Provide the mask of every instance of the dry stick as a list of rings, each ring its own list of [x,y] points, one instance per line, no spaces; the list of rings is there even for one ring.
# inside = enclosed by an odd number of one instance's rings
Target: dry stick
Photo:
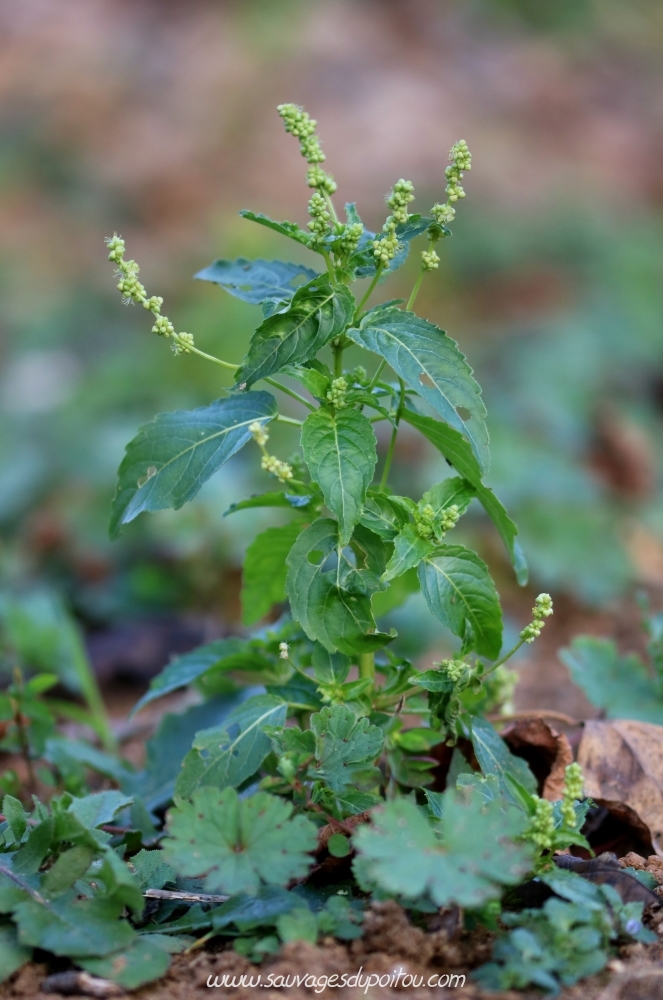
[[[503,722],[534,717],[545,718],[549,718],[571,726],[575,726],[584,725],[584,721],[575,719],[564,713],[552,710],[536,709],[515,712],[504,715],[492,714],[487,716],[488,720],[492,722]]]
[[[158,889],[146,889],[143,893],[143,897],[149,899],[165,900],[196,903],[222,903],[227,901],[231,896],[225,895],[197,893],[173,891]]]

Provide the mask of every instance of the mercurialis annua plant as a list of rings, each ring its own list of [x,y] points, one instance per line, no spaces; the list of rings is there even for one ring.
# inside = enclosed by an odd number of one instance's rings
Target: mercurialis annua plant
[[[519,584],[527,583],[527,570],[513,521],[484,479],[489,467],[489,440],[480,388],[458,343],[414,309],[422,281],[435,281],[442,247],[465,195],[464,176],[473,166],[467,143],[460,139],[440,161],[440,198],[425,215],[412,211],[416,193],[412,181],[398,178],[386,198],[386,218],[379,232],[369,231],[352,201],[341,212],[314,121],[302,108],[284,103],[277,110],[305,160],[309,221],[303,226],[249,211],[240,214],[310,251],[306,265],[279,260],[218,260],[197,275],[263,312],[245,358],[232,357],[232,338],[208,355],[165,314],[163,298],[146,291],[119,235],[107,241],[121,296],[150,312],[153,332],[167,340],[180,364],[212,363],[234,373],[234,387],[200,409],[163,413],[141,428],[127,447],[112,508],[112,535],[143,512],[181,507],[243,447],[265,476],[264,493],[236,501],[227,513],[239,518],[248,507],[278,507],[286,522],[259,533],[246,552],[241,600],[245,625],[273,621],[248,637],[219,641],[173,661],[155,681],[140,706],[184,685],[196,685],[202,698],[248,685],[259,691],[239,702],[219,724],[196,735],[176,782],[165,852],[180,875],[205,877],[210,891],[255,893],[265,883],[301,878],[311,863],[317,828],[362,814],[372,819],[339,837],[338,857],[354,853],[354,876],[362,889],[424,906],[453,902],[478,909],[530,872],[544,870],[553,849],[580,840],[582,777],[575,766],[568,773],[564,800],[555,805],[538,798],[536,781],[523,760],[514,756],[486,717],[510,702],[515,676],[503,666],[516,649],[535,640],[552,611],[552,599],[541,593],[513,649],[503,649],[503,619],[497,590],[484,560],[456,537],[470,504],[483,509],[500,538]],[[421,671],[397,653],[396,633],[381,626],[385,614],[418,590],[455,645],[450,658]],[[217,848],[203,825],[232,814],[247,830],[259,823],[257,809],[273,814],[289,847],[280,866],[247,849],[245,870],[233,864],[233,847]],[[401,496],[391,488],[396,441],[403,426],[427,439],[447,461],[450,473],[420,496]],[[409,300],[375,301],[388,278],[416,252],[417,268]],[[283,423],[294,440],[287,454],[275,454],[271,428]],[[429,752],[437,745],[453,758],[445,792],[437,757]],[[346,366],[349,347],[364,351],[362,366]],[[380,456],[375,432],[382,424],[386,447]],[[199,852],[189,849],[192,834],[206,840]],[[481,872],[466,860],[483,851]]]

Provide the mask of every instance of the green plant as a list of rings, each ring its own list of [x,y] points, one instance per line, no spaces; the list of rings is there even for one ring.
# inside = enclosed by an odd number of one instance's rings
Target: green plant
[[[311,120],[303,111],[289,104],[278,109],[308,160],[309,230],[247,211],[241,214],[319,254],[324,271],[279,261],[217,261],[198,275],[261,307],[264,316],[241,365],[205,354],[161,312],[162,298],[147,295],[118,235],[108,241],[123,296],[151,312],[154,332],[169,339],[175,355],[195,354],[235,372],[235,389],[206,407],[156,416],[128,445],[112,507],[111,534],[144,512],[181,507],[239,449],[253,441],[272,489],[234,504],[228,514],[259,506],[274,507],[291,519],[258,535],[247,551],[242,590],[244,620],[251,624],[288,599],[290,612],[250,637],[218,640],[173,660],[153,682],[135,710],[181,687],[195,686],[201,701],[178,715],[166,715],[149,743],[143,772],[93,748],[52,738],[51,754],[113,779],[121,789],[74,799],[68,792],[26,814],[18,801],[6,794],[0,858],[0,909],[13,920],[5,925],[5,976],[37,945],[130,988],[163,974],[170,953],[220,935],[233,940],[237,950],[258,962],[285,941],[331,933],[347,941],[360,934],[362,895],[396,898],[419,916],[454,902],[494,926],[504,893],[532,873],[550,879],[552,851],[580,842],[584,810],[580,769],[571,764],[562,800],[554,805],[538,798],[536,781],[525,761],[513,755],[484,714],[510,695],[511,678],[502,666],[524,643],[534,642],[552,611],[552,599],[541,593],[514,647],[504,652],[500,602],[487,566],[473,550],[446,540],[474,500],[483,506],[502,537],[520,583],[527,579],[516,527],[483,479],[488,463],[488,438],[479,388],[456,342],[412,310],[422,280],[439,265],[436,246],[448,233],[471,157],[464,141],[452,146],[444,204],[434,204],[429,217],[408,214],[413,185],[400,179],[388,197],[389,215],[379,235],[366,231],[352,203],[339,222],[331,197],[335,191]],[[420,587],[430,610],[459,641],[454,656],[422,672],[388,648],[396,635],[379,629],[376,618]],[[405,421],[441,451],[455,472],[417,499],[395,494],[388,486],[399,428]],[[428,239],[409,300],[366,306],[382,279],[402,264],[417,236]],[[268,450],[270,423],[297,429],[301,451],[286,460]],[[315,855],[340,859],[343,878],[321,886],[308,882]],[[445,793],[435,793],[433,747],[445,743],[454,749]],[[280,412],[273,394],[253,386],[262,380],[306,409],[305,420]],[[143,891],[173,886],[172,898],[143,913]],[[365,348],[371,370],[343,367],[350,345]],[[378,423],[389,427],[389,444],[376,482]],[[460,738],[471,742],[477,774],[458,748]],[[368,278],[357,303],[349,286]]]

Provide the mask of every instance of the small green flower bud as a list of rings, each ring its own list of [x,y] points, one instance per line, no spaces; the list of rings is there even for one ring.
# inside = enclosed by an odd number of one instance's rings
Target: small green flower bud
[[[455,217],[455,209],[449,204],[442,204],[436,203],[431,210],[431,214],[437,223],[442,226],[445,226],[451,223]]]
[[[468,664],[461,660],[447,659],[449,660],[443,660],[439,665],[440,670],[446,674],[450,680],[456,683],[465,675],[468,670]]]
[[[430,250],[421,252],[422,267],[424,271],[433,270],[438,268],[440,259],[435,250],[431,248]]]
[[[194,338],[192,334],[183,332],[178,334],[174,334],[175,343],[171,344],[171,349],[176,356],[182,353],[190,353],[191,349],[194,345]]]
[[[253,439],[259,446],[263,447],[269,439],[269,434],[264,424],[259,421],[254,421],[249,425],[248,429]]]
[[[264,455],[261,462],[262,469],[269,472],[277,477],[279,481],[284,482],[293,478],[293,474],[291,466],[287,463],[281,461],[274,456]]]
[[[163,298],[158,296],[151,296],[143,301],[144,308],[152,312],[155,316],[159,315],[161,306],[163,303]]]
[[[330,389],[326,394],[326,398],[337,411],[346,407],[346,397],[348,385],[344,377],[339,377],[332,381]]]
[[[425,539],[431,539],[434,534],[434,525],[436,517],[434,508],[429,504],[420,504],[414,515],[416,529],[419,536]]]
[[[525,838],[531,841],[543,850],[550,850],[552,847],[555,827],[553,814],[554,808],[552,803],[547,800],[539,798],[537,801],[535,814],[530,823],[530,825],[524,835]]]
[[[440,527],[442,532],[446,532],[452,529],[460,518],[460,513],[457,505],[453,504],[441,511],[440,518]]]
[[[289,644],[286,642],[280,642],[279,647],[279,658],[286,660],[289,658]]]

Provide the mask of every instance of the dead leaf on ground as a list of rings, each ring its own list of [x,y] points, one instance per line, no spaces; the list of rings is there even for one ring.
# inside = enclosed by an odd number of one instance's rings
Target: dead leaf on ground
[[[645,907],[659,906],[661,901],[659,897],[636,878],[624,870],[619,859],[613,853],[604,853],[596,857],[588,860],[575,857],[571,855],[559,855],[555,857],[555,863],[558,868],[572,871],[597,885],[610,885],[617,891],[624,903],[633,902],[642,902]]]
[[[657,855],[663,858],[663,727],[648,723],[625,720],[609,721],[587,721],[578,751],[578,760],[585,776],[585,794],[607,809],[614,815],[639,831],[645,841],[650,841]]]
[[[573,753],[567,737],[556,730],[541,717],[534,716],[509,723],[500,733],[512,752],[526,760],[538,781],[542,796],[547,800],[554,801],[561,799],[564,782],[565,769],[573,760]]]

